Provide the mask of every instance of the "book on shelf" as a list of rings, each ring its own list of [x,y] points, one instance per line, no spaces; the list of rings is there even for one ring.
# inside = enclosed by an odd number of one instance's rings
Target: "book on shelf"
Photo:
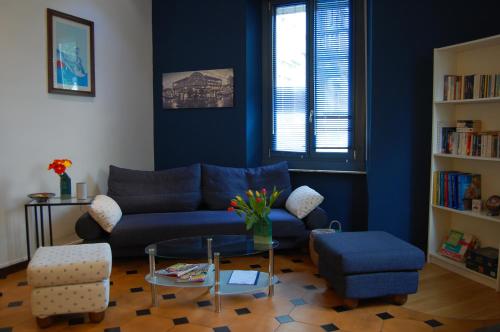
[[[439,250],[439,254],[446,257],[459,262],[464,262],[468,251],[475,248],[477,244],[477,239],[473,235],[461,232],[456,230],[451,229],[446,239]]]
[[[433,175],[433,204],[459,210],[472,210],[472,199],[481,199],[481,175],[454,171],[435,171]]]
[[[481,131],[481,120],[457,120],[453,127],[451,122],[440,122],[436,125],[438,130],[437,137],[437,145],[440,150],[440,153],[464,156],[473,156],[491,158],[500,158],[500,131]]]
[[[468,75],[444,75],[443,101],[488,98],[499,97],[500,95],[500,74],[470,74]]]

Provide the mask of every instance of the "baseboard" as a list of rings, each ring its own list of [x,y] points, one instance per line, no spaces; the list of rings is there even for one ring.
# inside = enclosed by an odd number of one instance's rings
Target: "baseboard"
[[[17,272],[22,270],[26,268],[28,264],[27,257],[25,257],[24,260],[21,261],[2,268],[0,268],[0,277],[3,277],[8,275],[9,274]]]
[[[2,270],[10,267],[27,261],[27,256],[25,256],[14,260],[5,262],[0,265],[0,274],[2,274]]]

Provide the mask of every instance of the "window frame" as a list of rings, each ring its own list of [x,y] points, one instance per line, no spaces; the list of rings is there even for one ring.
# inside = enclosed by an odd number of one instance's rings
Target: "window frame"
[[[314,99],[314,53],[315,49],[314,32],[314,13],[316,0],[269,0],[263,2],[262,62],[263,88],[262,94],[263,100],[263,163],[273,163],[281,161],[288,161],[290,168],[299,170],[361,172],[365,172],[366,160],[366,0],[350,0],[352,14],[350,23],[352,31],[350,38],[351,45],[350,52],[350,86],[349,106],[352,110],[352,130],[350,146],[348,152],[336,153],[323,153],[315,151],[314,126],[314,115],[313,111]],[[306,73],[308,94],[306,98],[307,103],[306,122],[306,152],[302,153],[298,152],[272,151],[273,139],[273,67],[274,19],[277,5],[306,4],[306,39],[307,50],[306,59],[307,64]]]

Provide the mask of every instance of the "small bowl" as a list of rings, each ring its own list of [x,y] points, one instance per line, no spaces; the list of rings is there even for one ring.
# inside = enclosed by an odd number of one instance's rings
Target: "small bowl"
[[[28,195],[28,197],[38,202],[38,203],[47,202],[50,198],[55,197],[55,194],[53,193],[41,192],[43,193],[33,193]]]

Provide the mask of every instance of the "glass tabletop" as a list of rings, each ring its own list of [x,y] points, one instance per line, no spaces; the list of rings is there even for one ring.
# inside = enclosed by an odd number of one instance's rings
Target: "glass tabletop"
[[[252,255],[262,253],[279,246],[279,242],[275,240],[270,245],[262,244],[255,244],[252,236],[244,235],[214,235],[212,236],[200,236],[179,238],[167,240],[152,244],[146,247],[145,251],[148,255],[152,249],[155,256],[160,258],[175,259],[192,259],[207,258],[208,254],[208,239],[212,238],[211,245],[212,253],[218,252],[223,257],[231,257]]]
[[[41,202],[33,199],[26,203],[26,206],[55,206],[60,205],[58,206],[69,205],[90,205],[92,202],[94,198],[93,196],[89,196],[88,198],[84,199],[77,199],[76,197],[66,198],[55,197],[51,198],[46,201]]]

